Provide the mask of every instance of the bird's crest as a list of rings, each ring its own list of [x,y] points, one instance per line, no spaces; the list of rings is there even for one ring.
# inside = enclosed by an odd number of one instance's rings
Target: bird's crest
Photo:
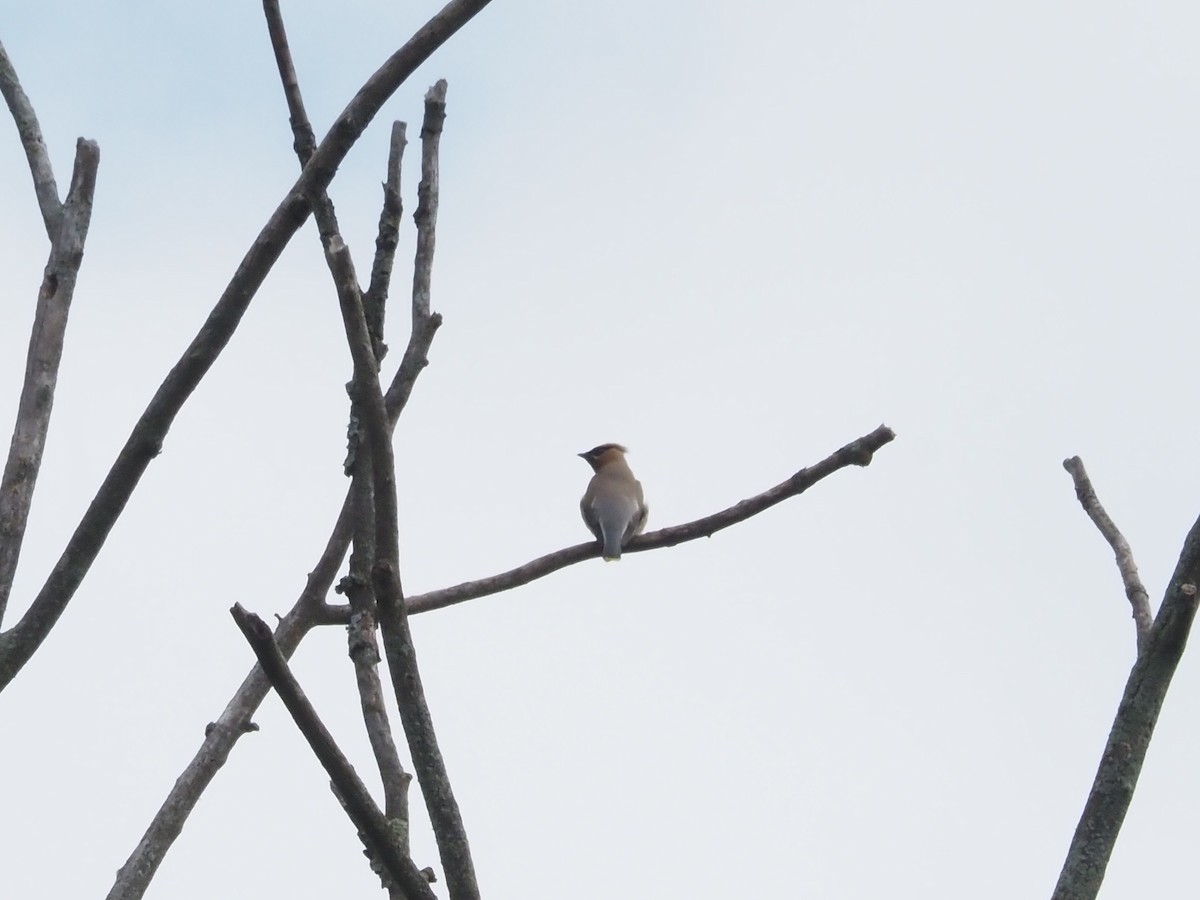
[[[611,459],[613,453],[623,455],[628,452],[624,446],[616,443],[604,443],[578,455],[589,463],[593,469],[598,469],[601,464]]]

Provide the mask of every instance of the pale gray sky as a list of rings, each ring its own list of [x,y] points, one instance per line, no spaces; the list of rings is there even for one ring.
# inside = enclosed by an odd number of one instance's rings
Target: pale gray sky
[[[571,568],[521,589],[413,620],[425,681],[486,897],[536,900],[753,896],[1003,898],[1050,895],[1134,655],[1133,628],[1111,553],[1079,508],[1060,460],[1078,452],[1134,550],[1156,605],[1199,504],[1194,354],[1198,320],[1200,13],[1194,3],[545,3],[497,0],[400,90],[342,167],[331,191],[360,269],[370,258],[391,118],[410,121],[405,204],[413,210],[421,94],[440,76],[450,81],[433,304],[447,319],[397,435],[405,586],[414,593],[493,573],[587,537],[576,506],[590,472],[574,454],[604,440],[625,442],[651,507],[651,529],[688,520],[765,489],[885,421],[899,434],[868,469],[839,472],[804,496],[704,542]],[[252,661],[226,609],[237,600],[268,618],[290,608],[340,506],[348,361],[335,300],[311,224],[295,237],[224,354],[183,412],[60,626],[0,700],[0,864],[7,897],[101,896]],[[7,2],[0,28],[66,184],[76,135],[97,139],[102,155],[94,220],[74,305],[50,441],[9,622],[37,590],[138,416],[297,173],[291,136],[259,3]],[[170,851],[148,897],[371,896],[375,882],[313,756],[272,696]],[[1193,898],[1200,664],[1184,656],[1105,884],[1104,898]],[[321,134],[358,86],[439,4],[303,3],[284,4],[309,116]],[[46,243],[15,129],[0,127],[0,424],[11,426]],[[307,640],[295,666],[320,712],[366,777],[371,769],[340,628]],[[412,226],[407,214],[389,341],[403,347]],[[417,864],[437,862],[425,824],[417,818]]]

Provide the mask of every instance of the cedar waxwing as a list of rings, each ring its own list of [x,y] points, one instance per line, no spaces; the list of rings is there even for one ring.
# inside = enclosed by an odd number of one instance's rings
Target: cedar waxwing
[[[607,560],[620,560],[622,547],[645,528],[648,512],[641,484],[634,476],[625,459],[626,448],[616,443],[605,443],[578,455],[588,462],[594,472],[580,503],[581,512],[586,525],[603,545],[603,558]]]

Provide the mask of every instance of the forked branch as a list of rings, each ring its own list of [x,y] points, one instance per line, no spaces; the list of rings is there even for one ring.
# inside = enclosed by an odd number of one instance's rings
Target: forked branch
[[[451,0],[371,77],[338,118],[316,150],[301,175],[257,237],[202,328],[158,390],[137,424],[41,590],[19,623],[0,637],[0,691],[6,686],[32,656],[57,621],[89,569],[151,460],[160,452],[163,440],[178,412],[229,341],[254,295],[290,240],[309,215],[308,197],[328,186],[343,159],[382,106],[403,81],[440,46],[491,0]]]
[[[262,619],[236,604],[230,612],[258,658],[260,665],[337,789],[344,807],[358,829],[364,834],[377,859],[386,867],[389,876],[411,900],[436,900],[427,881],[410,859],[398,849],[384,816],[308,700],[289,668],[284,656],[276,645],[270,629]]]
[[[176,840],[192,810],[241,737],[253,729],[252,718],[271,687],[260,667],[253,667],[216,721],[207,727],[202,745],[178,778],[131,855],[119,871],[106,900],[134,900],[143,896],[164,856]],[[322,553],[309,576],[305,588],[275,630],[275,641],[289,658],[312,627],[323,624],[340,624],[347,621],[325,603],[350,544],[353,530],[354,500],[350,489]],[[386,395],[389,423],[393,430],[422,367],[440,317],[434,314],[432,327],[414,333],[410,347],[412,358],[421,362],[408,369],[402,364]]]
[[[1099,891],[1121,827],[1129,807],[1166,694],[1186,644],[1197,609],[1197,584],[1200,579],[1200,518],[1188,533],[1178,562],[1156,617],[1148,630],[1130,674],[1088,798],[1051,900],[1094,900]],[[1079,485],[1082,463],[1067,466]],[[1079,493],[1086,510],[1095,492],[1084,492]],[[1126,567],[1121,567],[1128,591],[1129,582]]]
[[[48,153],[36,115],[4,48],[0,43],[0,89],[16,125],[30,168],[38,203],[51,247],[35,309],[23,382],[10,448],[0,480],[0,620],[2,624],[16,573],[49,428],[70,307],[82,259],[91,216],[100,150],[94,142],[78,139],[71,183],[65,203],[60,201]]]
[[[70,190],[57,218],[58,225],[38,295],[16,421],[0,487],[0,620],[2,622],[15,576],[49,428],[68,319],[90,222],[100,152],[96,143],[79,138]]]
[[[329,185],[338,164],[384,102],[421,62],[488,4],[489,0],[452,0],[370,78],[311,157],[300,178],[261,233],[202,330],[145,413],[127,447],[147,439],[152,452],[181,405],[223,347],[269,269],[308,215],[307,197]],[[264,674],[255,666],[231,700],[219,720],[206,730],[204,743],[179,778],[125,865],[121,869],[107,900],[134,900],[143,896],[158,867],[203,792],[242,735],[252,729],[251,719],[269,688]],[[43,592],[48,598],[41,615],[58,615],[79,583],[152,455],[123,465],[124,451]],[[285,655],[291,654],[310,628],[329,621],[325,601],[352,536],[353,499],[349,491],[327,547],[304,592],[274,634]],[[405,357],[386,395],[389,424],[393,429],[421,369],[427,364],[428,349],[441,320],[435,313],[426,321],[415,324]],[[8,682],[44,637],[47,627],[30,628],[30,646],[6,661],[0,637],[0,689]]]

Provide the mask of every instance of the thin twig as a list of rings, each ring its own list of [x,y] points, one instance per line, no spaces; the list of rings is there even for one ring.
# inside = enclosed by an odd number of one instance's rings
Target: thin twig
[[[237,604],[229,611],[258,658],[260,665],[337,789],[344,807],[359,831],[363,833],[379,861],[385,866],[390,877],[409,897],[435,900],[435,896],[425,878],[407,855],[400,852],[393,839],[386,819],[306,697],[272,636],[271,630],[262,619]]]
[[[1200,518],[1191,529],[1145,645],[1132,667],[1093,785],[1071,844],[1051,900],[1094,900],[1099,891],[1122,824],[1128,810],[1166,694],[1186,644],[1197,609],[1197,584],[1200,580]]]
[[[45,142],[33,107],[21,86],[13,66],[1,42],[0,45],[0,90],[13,117],[25,152],[33,180],[35,192],[47,235],[52,243],[56,240],[63,211]]]
[[[302,174],[253,243],[209,317],[144,412],[42,588],[18,624],[0,636],[0,690],[7,686],[45,639],[78,588],[151,460],[160,452],[163,441],[176,415],[232,336],[250,302],[292,236],[296,233],[309,215],[308,196],[329,186],[338,166],[385,101],[412,72],[461,27],[488,4],[491,0],[451,0],[371,77],[339,117],[313,155]]]
[[[90,223],[100,150],[94,142],[80,139],[77,143],[73,175],[66,202],[62,207],[37,301],[17,415],[8,456],[0,483],[0,622],[3,618],[17,568],[49,427],[68,318]]]
[[[440,79],[428,90],[425,97],[425,112],[421,131],[422,149],[422,175],[418,189],[418,205],[414,215],[417,232],[412,298],[414,321],[430,317],[432,264],[435,247],[436,227],[440,189],[439,147],[446,114],[447,81]]]
[[[278,0],[264,0],[263,4],[272,46],[289,110],[289,117],[294,139],[294,147],[302,170],[314,154],[316,144],[315,137],[304,106],[289,46]],[[314,186],[308,196],[323,246],[327,249],[330,241],[336,237],[340,238],[340,230],[332,201],[324,186]]]
[[[446,81],[440,80],[427,91],[422,129],[422,174],[418,189],[418,207],[414,215],[417,232],[412,290],[411,332],[401,363],[385,396],[389,409],[397,405],[401,410],[407,402],[419,373],[428,365],[428,349],[443,320],[441,314],[432,312],[430,298],[438,203],[440,188],[439,146],[445,114]],[[372,274],[372,285],[365,300],[376,296],[376,283],[384,274],[383,256],[387,246],[384,242],[384,222],[381,216],[375,268]],[[403,150],[404,131],[403,123],[397,123],[401,128],[393,130],[393,155]],[[399,167],[392,170],[398,185]],[[368,314],[368,330],[372,323]],[[390,271],[389,259],[386,264]]]
[[[398,243],[399,225],[403,210],[400,188],[402,158],[407,143],[405,122],[397,121],[393,123],[389,145],[389,157],[387,175],[384,185],[384,198],[377,230],[376,247],[369,286],[363,297],[364,312],[377,361],[383,362],[388,347],[383,341],[386,304],[390,288],[394,258]]]
[[[1080,458],[1076,456],[1063,461],[1063,466],[1073,479],[1077,497],[1084,510],[1113,550],[1135,623],[1137,649],[1139,654],[1144,651],[1153,620],[1148,593],[1141,581],[1129,544],[1101,504]]]
[[[407,403],[418,376],[429,363],[428,352],[435,334],[442,324],[443,318],[440,313],[434,312],[426,319],[414,323],[404,355],[385,396],[389,409],[394,408],[402,410]]]
[[[303,166],[311,158],[316,148],[315,137],[305,110],[285,30],[278,0],[264,0],[264,10],[270,38],[289,111],[289,116],[294,138],[294,150]]]

